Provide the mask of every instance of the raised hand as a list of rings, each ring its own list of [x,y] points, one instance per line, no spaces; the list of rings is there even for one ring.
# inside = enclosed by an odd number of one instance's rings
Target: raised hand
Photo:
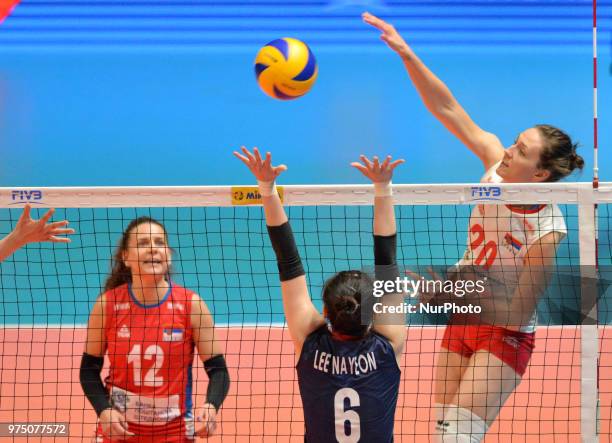
[[[246,165],[259,182],[273,182],[283,171],[287,170],[287,166],[283,164],[276,166],[272,166],[271,161],[271,153],[267,151],[265,159],[262,158],[257,147],[253,147],[253,154],[246,147],[242,146],[241,148],[243,155],[234,150],[233,154],[238,158]]]
[[[382,32],[380,37],[390,48],[399,53],[403,53],[409,49],[408,45],[402,37],[392,25],[377,17],[365,11],[362,16],[364,22],[374,27]]]
[[[70,223],[66,220],[56,222],[48,223],[55,210],[51,209],[39,220],[33,220],[30,215],[31,209],[31,205],[25,205],[23,212],[18,221],[13,231],[16,240],[20,245],[24,245],[28,243],[48,241],[54,242],[67,243],[71,241],[70,238],[57,236],[61,235],[72,234],[75,232],[73,229],[63,228]]]
[[[378,157],[374,156],[371,162],[365,155],[360,155],[361,162],[352,162],[351,165],[357,169],[374,183],[385,183],[391,181],[394,169],[399,165],[406,161],[403,159],[399,159],[392,162],[392,157],[390,155],[386,157],[384,161],[380,164]]]

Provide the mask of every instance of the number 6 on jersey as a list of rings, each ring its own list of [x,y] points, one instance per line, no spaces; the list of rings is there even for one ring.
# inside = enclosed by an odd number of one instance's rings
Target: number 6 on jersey
[[[361,437],[360,422],[360,417],[356,411],[349,409],[345,409],[345,399],[349,400],[349,408],[360,406],[360,401],[358,393],[354,389],[348,388],[341,388],[336,394],[334,399],[335,415],[335,420],[336,426],[335,428],[336,438],[339,443],[357,443]],[[347,421],[350,432],[347,436]]]

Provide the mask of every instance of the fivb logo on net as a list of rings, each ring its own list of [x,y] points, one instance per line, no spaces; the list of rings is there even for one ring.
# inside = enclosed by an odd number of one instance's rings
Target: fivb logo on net
[[[475,201],[488,200],[494,200],[501,201],[503,200],[502,191],[501,187],[495,186],[473,186],[470,188],[471,192],[471,199]]]
[[[32,204],[37,204],[41,205],[45,203],[41,200],[43,199],[43,194],[42,190],[38,190],[34,189],[33,190],[25,189],[20,190],[11,190],[11,205],[17,205],[29,203]]]

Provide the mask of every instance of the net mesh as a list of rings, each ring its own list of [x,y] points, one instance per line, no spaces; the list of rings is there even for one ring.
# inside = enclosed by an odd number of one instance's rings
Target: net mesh
[[[151,216],[165,225],[173,252],[173,281],[198,293],[212,312],[216,326],[215,337],[226,355],[232,386],[220,414],[216,436],[210,441],[304,441],[302,405],[298,389],[293,345],[286,329],[276,263],[260,206],[189,206],[113,207],[111,198],[108,207],[58,207],[54,220],[68,219],[77,231],[70,244],[32,243],[1,263],[0,292],[0,423],[68,423],[70,436],[55,436],[53,441],[84,441],[94,437],[97,417],[81,391],[78,370],[86,338],[86,324],[92,305],[102,290],[118,242],[128,222],[141,215]],[[556,264],[564,267],[539,305],[539,323],[534,352],[523,380],[506,402],[484,441],[579,441],[581,436],[581,355],[580,280],[563,280],[563,275],[580,275],[580,223],[577,204],[559,203],[569,232],[557,251]],[[322,310],[321,292],[324,281],[339,270],[367,268],[373,264],[372,207],[366,204],[330,203],[301,205],[296,197],[287,210],[305,267],[311,296],[317,309]],[[422,442],[432,438],[437,360],[445,324],[434,324],[425,316],[408,317],[406,350],[400,362],[402,373],[394,430],[397,442]],[[407,267],[446,266],[455,263],[465,252],[471,206],[421,201],[399,203],[396,209],[399,236],[398,261]],[[605,286],[598,295],[599,343],[592,344],[599,352],[600,433],[603,442],[610,437],[612,391],[609,304]],[[598,205],[599,267],[603,279],[612,264],[609,204]],[[194,359],[192,396],[196,415],[206,398],[207,377],[201,360]],[[21,213],[21,208],[0,209],[0,234],[9,233]],[[373,201],[367,196],[358,196],[363,201]],[[43,208],[32,213],[39,218]],[[12,441],[8,433],[1,441]]]

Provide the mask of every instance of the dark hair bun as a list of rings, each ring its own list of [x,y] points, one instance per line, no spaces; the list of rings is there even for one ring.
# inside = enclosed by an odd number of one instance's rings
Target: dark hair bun
[[[539,130],[544,142],[540,155],[539,167],[550,172],[547,182],[554,182],[564,178],[571,174],[576,169],[582,169],[584,166],[584,159],[575,152],[579,144],[573,143],[569,135],[558,128],[553,126],[544,124],[534,126]]]
[[[360,337],[367,333],[370,324],[363,324],[362,315],[362,303],[372,294],[373,281],[370,276],[360,271],[342,271],[330,278],[325,284],[323,291],[323,299],[327,313],[327,317],[334,331],[344,334]]]
[[[340,296],[335,304],[336,311],[339,313],[343,313],[352,314],[356,311],[359,305],[353,296]]]
[[[570,158],[570,160],[572,164],[572,169],[578,168],[578,169],[582,170],[585,164],[584,160],[581,156],[577,154],[575,149]]]

